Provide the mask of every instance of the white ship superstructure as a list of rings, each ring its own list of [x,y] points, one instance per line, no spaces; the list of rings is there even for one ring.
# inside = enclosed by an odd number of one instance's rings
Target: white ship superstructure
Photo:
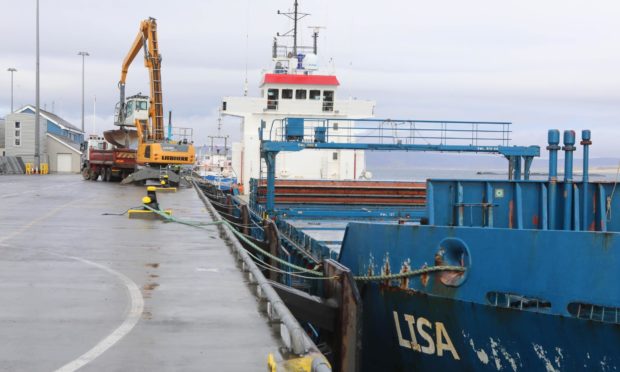
[[[375,102],[355,99],[338,99],[339,79],[333,74],[321,74],[318,68],[318,57],[316,53],[317,29],[314,33],[314,47],[297,46],[296,39],[297,22],[299,18],[296,1],[294,13],[282,13],[294,20],[293,46],[278,45],[275,38],[272,53],[273,68],[263,73],[260,97],[223,97],[221,114],[242,118],[242,141],[232,144],[232,167],[246,191],[249,190],[249,180],[260,176],[261,169],[259,129],[263,124],[267,132],[274,121],[288,117],[361,119],[373,117]],[[365,171],[365,159],[363,151],[344,150],[324,151],[320,152],[306,150],[295,153],[281,153],[277,155],[276,178],[309,179],[332,179],[336,180],[357,179],[363,176]],[[338,131],[338,123],[334,122],[331,130]],[[356,124],[350,122],[342,125],[348,127]]]

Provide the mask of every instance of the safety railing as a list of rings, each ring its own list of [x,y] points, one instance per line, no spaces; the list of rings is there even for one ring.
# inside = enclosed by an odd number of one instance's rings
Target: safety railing
[[[270,128],[263,133],[263,140],[272,141],[288,141],[293,140],[306,143],[317,142],[416,145],[439,145],[508,146],[511,138],[511,122],[436,121],[420,120],[376,119],[311,118],[286,118],[284,119],[275,119],[272,123]],[[290,137],[292,132],[296,133],[295,138]]]

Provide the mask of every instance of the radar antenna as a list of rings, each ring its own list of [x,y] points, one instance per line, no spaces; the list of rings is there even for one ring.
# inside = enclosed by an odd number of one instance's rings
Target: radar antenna
[[[316,56],[318,53],[318,38],[320,29],[324,29],[327,27],[321,26],[309,26],[307,27],[313,30],[313,36],[312,34],[313,42],[313,52]]]
[[[296,56],[297,54],[297,45],[298,25],[298,21],[311,14],[308,13],[302,13],[298,12],[298,1],[296,0],[294,2],[294,10],[292,11],[282,12],[278,9],[277,14],[285,16],[293,21],[294,25],[292,29],[283,34],[277,33],[276,35],[279,37],[293,37],[293,55]]]

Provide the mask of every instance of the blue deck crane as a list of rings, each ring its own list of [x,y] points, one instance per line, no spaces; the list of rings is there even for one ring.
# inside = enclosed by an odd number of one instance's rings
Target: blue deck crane
[[[540,146],[510,146],[510,122],[436,121],[421,120],[379,119],[313,118],[295,118],[274,119],[267,133],[265,124],[260,126],[259,131],[261,158],[265,160],[267,168],[267,189],[266,208],[269,214],[273,213],[275,206],[275,178],[276,156],[279,152],[294,152],[308,149],[347,150],[461,152],[496,154],[502,155],[508,159],[510,180],[529,179],[532,159],[540,155]]]

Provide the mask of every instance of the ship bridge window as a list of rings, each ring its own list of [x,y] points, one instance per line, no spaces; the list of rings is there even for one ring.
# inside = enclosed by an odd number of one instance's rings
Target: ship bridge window
[[[297,89],[295,92],[295,98],[299,100],[305,100],[307,95],[307,91],[303,89]]]
[[[282,99],[292,99],[293,97],[293,90],[291,89],[283,89],[282,92]]]
[[[568,312],[573,316],[578,318],[602,322],[620,324],[620,308],[576,302],[570,302],[567,307]]]
[[[326,90],[323,93],[323,111],[329,112],[333,111],[333,109],[334,91]]]
[[[529,297],[523,295],[503,292],[489,292],[487,295],[487,300],[489,304],[498,307],[532,311],[547,311],[552,307],[550,302],[539,298]]]
[[[321,91],[319,90],[310,90],[309,93],[309,99],[312,100],[320,100],[321,96]]]
[[[278,107],[279,91],[278,89],[268,89],[267,94],[267,109],[270,110],[277,110]]]

